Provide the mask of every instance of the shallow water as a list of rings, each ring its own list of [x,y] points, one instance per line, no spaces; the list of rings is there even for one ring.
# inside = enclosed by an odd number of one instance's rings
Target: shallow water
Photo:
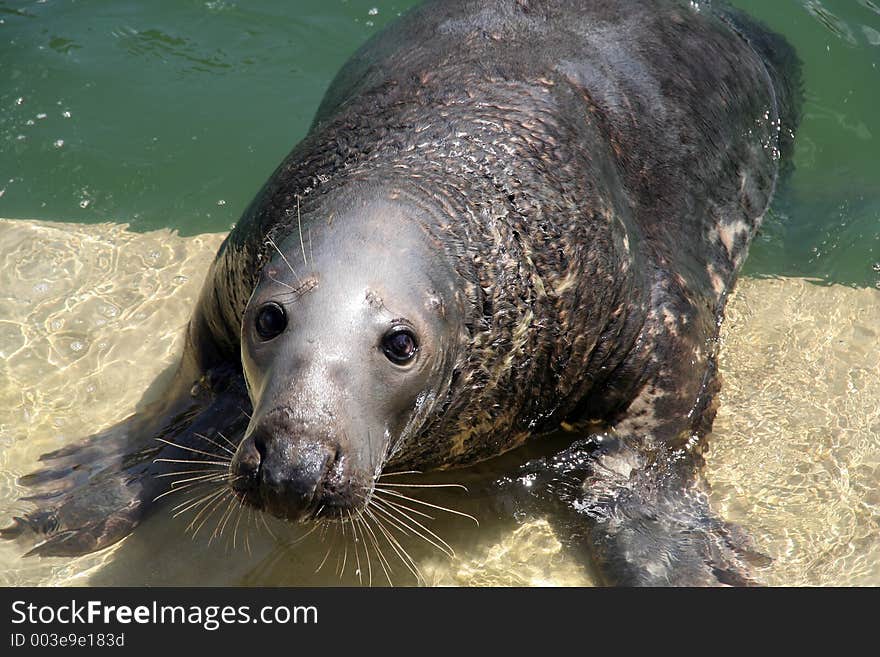
[[[219,241],[272,170],[306,130],[321,96],[337,68],[360,43],[415,0],[211,0],[114,1],[0,0],[0,215],[16,219],[0,223],[0,523],[24,509],[14,479],[32,469],[37,455],[114,423],[140,404],[143,391],[172,365],[199,280]],[[877,345],[880,312],[880,166],[877,156],[880,96],[880,4],[874,0],[735,0],[737,4],[789,38],[804,62],[805,107],[790,175],[755,242],[725,327],[724,386],[707,471],[717,509],[746,526],[774,563],[761,578],[771,584],[880,584],[880,370]],[[253,520],[209,545],[207,536],[184,533],[191,517],[172,519],[166,509],[116,548],[76,560],[20,559],[23,544],[0,544],[0,583],[268,584],[337,582],[335,556],[316,574],[328,547],[316,535],[285,549],[300,531],[270,521],[275,538]],[[502,521],[490,509],[491,494],[477,483],[510,468],[515,456],[446,479],[466,478],[471,496],[449,493],[430,497],[479,516],[481,527],[440,517],[435,525],[459,555],[452,560],[416,544],[412,553],[429,583],[490,584],[589,583],[589,574],[564,551],[545,520]],[[406,580],[406,570],[396,563],[395,581]],[[357,582],[351,563],[342,582]]]
[[[716,510],[749,529],[759,548],[775,560],[760,578],[770,584],[880,584],[880,351],[880,290],[818,285],[798,278],[744,279],[729,305],[720,364],[724,385],[706,470]],[[173,365],[181,347],[180,336],[207,266],[223,236],[214,234],[184,238],[168,230],[134,234],[118,224],[72,225],[0,220],[0,355],[0,522],[28,508],[14,479],[34,468],[38,455],[117,422],[133,410],[152,381]],[[255,521],[244,524],[234,547],[230,533],[210,541],[214,524],[195,536],[185,531],[194,514],[172,518],[172,501],[117,548],[77,559],[21,559],[27,541],[0,544],[0,582],[7,584],[338,584],[342,539],[322,572],[314,573],[334,538],[314,536],[290,548],[285,545],[303,531],[270,520],[272,534]],[[471,494],[424,495],[427,501],[447,503],[481,518],[479,530],[464,520],[442,518],[430,525],[455,548],[455,559],[407,543],[427,582],[438,584],[589,584],[591,576],[561,545],[545,518],[526,518],[518,525],[497,516],[486,498],[492,494],[478,485]],[[467,472],[444,474],[445,479],[490,482],[524,457],[513,455]],[[390,558],[395,583],[411,582],[404,567]],[[344,583],[356,582],[354,560],[345,569]],[[374,583],[385,579],[374,561]]]

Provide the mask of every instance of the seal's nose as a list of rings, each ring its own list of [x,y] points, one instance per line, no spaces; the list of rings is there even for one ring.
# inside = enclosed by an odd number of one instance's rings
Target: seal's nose
[[[247,502],[258,508],[264,509],[277,516],[291,521],[300,520],[325,504],[337,505],[339,501],[348,502],[339,499],[340,483],[352,481],[346,474],[345,464],[339,446],[332,442],[308,439],[304,436],[275,431],[273,427],[257,426],[240,444],[230,466],[232,487]]]
[[[251,436],[246,436],[239,445],[230,464],[230,482],[233,490],[246,498],[258,489],[260,470],[263,456]]]

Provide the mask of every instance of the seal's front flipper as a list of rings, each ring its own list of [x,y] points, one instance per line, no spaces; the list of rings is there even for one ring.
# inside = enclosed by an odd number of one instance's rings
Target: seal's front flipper
[[[756,586],[755,569],[769,564],[769,559],[755,550],[744,531],[714,514],[709,506],[704,483],[699,478],[694,460],[701,458],[683,450],[675,451],[656,446],[646,449],[634,439],[604,436],[577,443],[555,457],[526,465],[523,475],[529,486],[533,500],[552,501],[553,517],[560,538],[572,548],[585,550],[602,584],[629,586]]]
[[[98,457],[103,469],[91,480],[83,484],[69,486],[67,491],[52,490],[21,498],[22,500],[37,503],[37,509],[21,517],[14,517],[12,525],[0,530],[0,537],[11,539],[28,532],[46,536],[44,540],[28,552],[25,556],[74,556],[98,550],[113,544],[130,533],[143,517],[147,481],[145,477],[149,460],[138,466],[143,472],[139,473],[136,467],[126,469],[116,454]],[[65,477],[59,474],[60,470],[53,469],[35,473],[34,478],[24,477],[21,481],[27,485],[45,473],[50,473],[56,482],[65,483]],[[36,484],[38,489],[44,488],[44,484]],[[94,450],[88,450],[94,459]]]
[[[634,455],[644,452],[626,447],[627,440],[597,456],[592,472],[584,481],[580,499],[573,500],[574,508],[590,522],[587,540],[593,561],[605,584],[631,586],[742,586],[755,585],[754,567],[768,565],[769,559],[756,551],[744,531],[714,514],[709,505],[704,483],[696,473],[695,456],[685,451],[651,450],[651,462],[640,463]]]
[[[172,479],[164,476],[175,470],[220,472],[246,428],[250,406],[241,374],[225,372],[220,376],[205,375],[196,385],[186,383],[189,377],[180,377],[166,396],[113,427],[76,445],[43,455],[44,468],[21,478],[20,482],[34,491],[22,500],[36,503],[38,508],[24,516],[14,518],[12,525],[0,530],[0,537],[11,539],[30,532],[47,537],[27,555],[56,556],[76,556],[108,547],[128,535],[153,508],[155,498],[170,489]]]

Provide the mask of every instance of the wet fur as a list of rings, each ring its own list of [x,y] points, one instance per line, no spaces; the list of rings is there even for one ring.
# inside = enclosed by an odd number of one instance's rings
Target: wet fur
[[[151,507],[148,479],[159,468],[151,460],[170,451],[153,440],[168,429],[172,407],[186,406],[177,439],[191,442],[200,423],[227,427],[241,415],[217,408],[249,409],[238,360],[241,317],[262,266],[270,259],[269,238],[278,243],[352,184],[391,190],[422,208],[439,253],[453,261],[462,283],[455,299],[467,319],[452,377],[418,409],[414,429],[393,445],[388,464],[400,469],[454,467],[489,458],[566,423],[603,422],[610,432],[574,444],[567,453],[526,467],[547,485],[532,487],[522,502],[556,506],[571,544],[586,547],[604,582],[624,584],[743,584],[751,582],[750,564],[759,561],[740,532],[712,516],[696,474],[714,413],[716,337],[726,298],[772,196],[797,123],[797,61],[787,44],[740,14],[706,3],[696,12],[683,2],[486,0],[429,1],[362,47],[336,77],[309,132],[268,181],[219,251],[189,327],[188,352],[172,392],[147,420],[135,417],[79,450],[47,456],[48,469],[31,477],[46,508],[18,521],[11,535],[26,527],[49,533],[41,554],[74,554],[98,549],[125,536]],[[113,521],[109,528],[67,510],[80,497]],[[72,483],[69,470],[77,461],[90,463],[94,478]],[[205,392],[184,401],[199,380]],[[562,479],[570,485],[563,495],[551,484]],[[98,491],[116,489],[106,501]]]

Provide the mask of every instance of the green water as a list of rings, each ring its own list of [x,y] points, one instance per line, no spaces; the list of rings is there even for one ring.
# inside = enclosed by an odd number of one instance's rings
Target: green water
[[[33,0],[0,4],[0,216],[80,222],[118,221],[130,223],[136,231],[172,226],[186,235],[228,229],[280,160],[303,134],[335,70],[362,41],[415,2],[408,0],[249,0],[245,1],[133,0]],[[780,194],[749,261],[746,273],[800,275],[859,286],[880,286],[880,110],[880,7],[871,0],[739,0],[735,3],[788,37],[804,61],[807,102],[795,156],[796,171]]]
[[[69,231],[21,220],[0,230],[0,311],[0,372],[0,522],[25,510],[16,478],[32,470],[37,456],[127,415],[151,380],[177,358],[173,340],[185,322],[219,236],[184,239],[151,229],[172,228],[188,235],[227,230],[281,159],[303,135],[334,72],[357,46],[414,0],[263,0],[198,2],[186,0],[0,1],[0,217],[94,224],[107,221],[130,223],[137,236],[108,226],[68,226]],[[848,584],[880,583],[880,547],[877,540],[880,418],[877,407],[877,290],[816,287],[795,279],[744,281],[729,310],[722,366],[725,382],[707,470],[717,510],[747,528],[776,565],[762,578],[771,583]],[[802,276],[859,287],[880,287],[880,167],[876,156],[880,119],[880,8],[868,0],[737,0],[737,4],[790,38],[805,64],[806,105],[791,177],[781,191],[746,266],[748,274]],[[327,549],[322,541],[287,549],[264,536],[251,559],[194,541],[183,529],[189,520],[157,514],[115,550],[74,560],[21,560],[22,544],[0,544],[0,583],[325,583],[339,581],[335,573],[312,574]],[[452,522],[437,529],[461,550],[458,561],[439,560],[431,581],[442,583],[582,583],[582,567],[560,556],[558,543],[534,522],[518,528],[508,539],[475,493],[444,502],[482,517],[474,536]],[[507,471],[487,463],[487,473]]]
[[[228,229],[279,162],[306,131],[324,91],[338,68],[367,37],[415,2],[316,0],[248,0],[243,2],[175,0],[95,0],[89,1],[51,0],[47,2],[0,2],[0,190],[0,216],[83,222],[123,221],[140,230],[174,226],[186,235]]]

